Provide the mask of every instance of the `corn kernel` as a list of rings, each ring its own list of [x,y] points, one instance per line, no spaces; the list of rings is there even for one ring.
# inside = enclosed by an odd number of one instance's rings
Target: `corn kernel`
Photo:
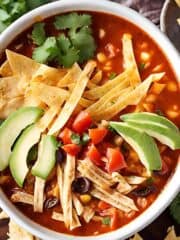
[[[167,89],[172,92],[176,92],[178,89],[178,88],[175,82],[169,82],[167,85]]]
[[[83,204],[88,204],[91,200],[92,199],[91,195],[87,194],[82,194],[84,195],[80,195],[80,199]]]
[[[147,62],[150,60],[151,56],[150,54],[144,51],[142,52],[141,53],[140,57],[142,61]]]
[[[97,60],[101,63],[105,62],[107,59],[105,55],[105,54],[100,52],[100,53],[97,54]]]
[[[99,38],[102,39],[104,38],[106,34],[105,30],[101,28],[99,31]]]

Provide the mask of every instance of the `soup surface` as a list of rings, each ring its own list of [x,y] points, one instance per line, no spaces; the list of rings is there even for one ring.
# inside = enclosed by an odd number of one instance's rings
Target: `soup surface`
[[[56,163],[47,178],[43,179],[29,171],[22,186],[20,188],[10,163],[10,168],[3,169],[0,176],[0,183],[7,196],[15,204],[17,208],[32,220],[50,229],[63,233],[82,236],[97,235],[117,229],[128,223],[138,216],[150,206],[158,196],[173,173],[180,153],[178,142],[174,149],[165,141],[161,141],[147,131],[154,123],[144,120],[144,116],[127,126],[138,131],[137,135],[142,133],[147,135],[140,144],[133,133],[128,130],[124,132],[124,128],[118,130],[118,122],[126,121],[126,117],[120,120],[120,116],[129,113],[154,113],[157,118],[162,116],[175,124],[179,129],[180,125],[180,99],[179,88],[176,78],[168,61],[158,45],[144,32],[140,28],[125,20],[109,14],[94,12],[80,13],[91,15],[92,22],[91,28],[96,47],[93,57],[89,57],[96,66],[86,73],[90,81],[84,88],[83,94],[84,102],[76,106],[62,127],[53,132],[53,122],[48,128],[60,143],[56,152]],[[31,58],[37,45],[32,39],[32,27],[16,38],[8,48],[15,52]],[[143,83],[136,83],[137,78],[145,82],[149,75],[163,72],[162,77],[157,74],[157,80],[152,82],[143,96],[137,100],[137,95],[142,95],[140,90],[130,103],[123,105],[124,99],[131,92]],[[58,30],[54,25],[55,17],[39,21],[44,23],[47,36],[57,36],[63,33],[62,29]],[[54,60],[49,60],[48,65],[62,72],[62,79],[70,68],[64,68]],[[65,91],[72,94],[74,90],[71,80],[71,76],[68,84],[61,87]],[[133,83],[127,86],[117,88],[121,82],[115,81],[119,76],[123,83],[124,78]],[[32,105],[44,108],[45,113],[49,106],[45,100],[38,104]],[[112,86],[106,87],[103,93],[99,89],[95,89],[112,81]],[[111,110],[109,106],[121,101],[123,106],[119,105]],[[166,136],[166,124],[162,126],[158,119],[155,124],[164,129]],[[87,61],[82,61],[79,66],[83,69],[87,68]],[[36,143],[35,158],[29,165],[30,169],[37,158],[37,145]],[[158,160],[153,163],[148,159],[150,155]],[[29,194],[20,199],[19,193]],[[112,95],[102,98],[108,92],[112,91]],[[125,77],[120,77],[125,71],[129,71]],[[5,56],[0,59],[2,64],[6,60]],[[4,107],[0,118],[4,118]],[[37,83],[44,83],[38,77]],[[32,103],[17,106],[31,106]],[[76,94],[76,98],[81,94],[79,90]],[[76,103],[74,98],[69,105]],[[79,86],[83,89],[83,80]],[[67,104],[63,102],[61,110]],[[99,102],[103,98],[99,105],[92,105]],[[160,152],[160,162],[158,167],[159,154]],[[177,129],[177,139],[180,137]],[[134,53],[135,59],[131,58]],[[135,144],[130,141],[131,137]],[[24,70],[22,66],[22,76]],[[52,82],[51,86],[56,85]],[[38,206],[37,201],[41,202]]]

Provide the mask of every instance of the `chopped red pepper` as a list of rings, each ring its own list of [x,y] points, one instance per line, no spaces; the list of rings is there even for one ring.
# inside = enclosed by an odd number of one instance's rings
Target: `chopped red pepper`
[[[121,170],[122,168],[126,168],[127,166],[126,162],[125,162],[123,154],[121,153],[119,149],[109,148],[107,150],[107,159],[108,157],[107,170],[110,174],[111,173],[115,171]]]
[[[88,129],[92,123],[92,121],[91,117],[88,112],[84,111],[82,111],[82,113],[81,111],[75,119],[72,125],[73,130],[76,131],[76,132],[81,134],[82,133]]]
[[[111,205],[103,201],[99,201],[98,206],[99,209],[101,210],[105,210],[111,207]]]
[[[68,144],[66,145],[65,145],[62,147],[66,153],[71,154],[69,155],[75,156],[80,152],[81,148],[79,145],[73,144]]]
[[[106,135],[108,131],[106,128],[95,128],[93,129],[89,129],[89,135],[91,139],[93,144],[97,144],[101,142],[104,138]]]
[[[120,219],[119,217],[118,210],[114,208],[113,211],[112,215],[111,216],[111,229],[114,230],[118,227]]]
[[[102,160],[101,159],[102,156],[101,155],[97,148],[92,144],[89,148],[87,152],[87,156],[92,162],[98,166],[102,166],[104,165]]]
[[[68,128],[64,128],[64,130],[59,134],[59,138],[61,138],[63,142],[63,144],[71,144],[72,143],[71,139],[72,131]]]

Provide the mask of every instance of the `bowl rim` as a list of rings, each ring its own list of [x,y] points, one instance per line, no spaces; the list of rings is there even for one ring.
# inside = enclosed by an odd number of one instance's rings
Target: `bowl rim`
[[[24,15],[16,21],[3,32],[0,37],[0,52],[2,52],[9,43],[18,35],[34,23],[36,22],[37,17],[41,16],[44,18],[68,11],[74,11],[81,10],[103,12],[113,14],[131,22],[136,25],[148,34],[159,46],[171,64],[171,66],[179,82],[180,70],[178,66],[180,58],[178,53],[167,37],[159,31],[159,29],[148,20],[133,10],[119,4],[105,0],[98,1],[84,0],[61,0],[40,7]],[[84,237],[80,236],[69,235],[62,233],[58,233],[41,226],[22,214],[7,198],[0,188],[0,205],[14,221],[25,229],[41,239],[48,240],[69,240],[73,239],[88,240],[110,240],[108,239],[116,240],[120,239],[122,240],[130,236],[145,227],[158,217],[163,210],[168,206],[175,196],[180,190],[180,185],[178,173],[180,173],[180,157],[179,157],[175,172],[155,201],[151,204],[152,205],[139,216],[126,225],[114,231],[96,236],[88,236]],[[159,45],[157,39],[159,39]]]

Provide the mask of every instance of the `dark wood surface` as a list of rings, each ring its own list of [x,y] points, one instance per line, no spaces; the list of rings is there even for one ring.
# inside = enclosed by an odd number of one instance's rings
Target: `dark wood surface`
[[[170,226],[175,225],[175,229],[178,236],[180,235],[180,225],[176,224],[174,220],[172,218],[169,213],[169,209],[166,209],[162,215],[158,218],[151,224],[142,231],[141,230],[140,234],[144,239],[145,240],[163,240],[166,235],[167,228]],[[155,24],[159,25],[159,19],[160,11],[162,7],[164,0],[114,0],[112,1],[118,2],[134,9],[138,11],[146,17],[150,18]],[[0,222],[0,240],[6,240],[7,238],[8,226],[8,220],[3,220],[1,221]],[[12,240],[16,240],[18,239],[14,239]]]

